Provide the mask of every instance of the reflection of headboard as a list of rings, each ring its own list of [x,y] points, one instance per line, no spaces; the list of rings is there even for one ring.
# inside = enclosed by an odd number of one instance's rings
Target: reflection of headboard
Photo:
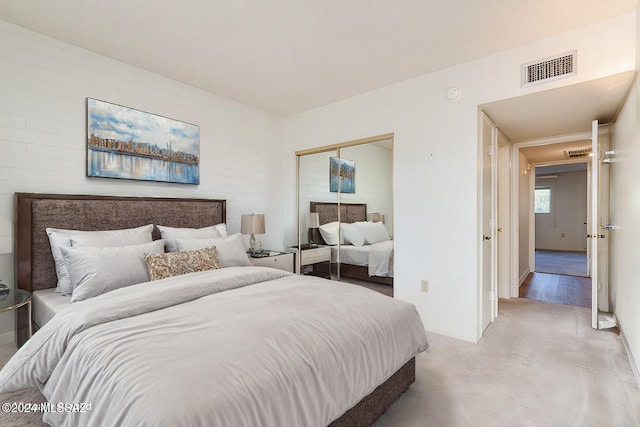
[[[319,224],[321,225],[339,220],[343,223],[350,223],[367,220],[367,205],[364,203],[340,203],[340,217],[338,217],[338,203],[334,202],[310,202],[310,212],[317,212],[319,217]],[[310,229],[313,242],[324,244],[324,240],[320,234],[318,229]]]

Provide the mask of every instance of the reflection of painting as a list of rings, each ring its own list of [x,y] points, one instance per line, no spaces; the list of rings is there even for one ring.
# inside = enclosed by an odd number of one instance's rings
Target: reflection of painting
[[[338,192],[338,186],[341,193],[355,193],[355,165],[354,161],[340,158],[330,157],[330,192]]]
[[[199,127],[194,125],[110,103],[87,98],[87,127],[88,135],[87,150],[88,176],[195,184],[199,184]]]

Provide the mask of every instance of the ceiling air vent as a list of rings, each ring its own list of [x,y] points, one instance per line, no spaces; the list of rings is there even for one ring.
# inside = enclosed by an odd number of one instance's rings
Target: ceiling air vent
[[[591,154],[591,147],[586,147],[584,148],[575,149],[569,150],[564,150],[564,154],[566,159],[572,159],[576,158],[589,157]]]
[[[566,77],[572,76],[576,74],[576,57],[577,51],[574,51],[522,65],[522,87],[544,83]]]

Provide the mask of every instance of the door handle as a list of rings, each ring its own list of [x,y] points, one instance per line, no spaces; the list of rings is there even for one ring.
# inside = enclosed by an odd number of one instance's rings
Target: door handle
[[[483,235],[483,241],[486,241],[491,240],[491,236],[489,236]]]

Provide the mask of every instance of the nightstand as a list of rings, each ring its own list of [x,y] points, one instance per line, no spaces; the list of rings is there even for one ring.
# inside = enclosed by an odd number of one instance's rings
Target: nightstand
[[[327,246],[320,246],[322,247],[310,248],[302,248],[300,255],[301,274],[307,274],[325,278],[330,278],[331,262],[331,248]]]
[[[32,296],[31,292],[23,289],[11,289],[8,291],[0,294],[0,312],[5,312],[18,309],[26,305],[28,312],[28,338],[32,337],[32,307],[31,309]]]
[[[268,251],[268,255],[259,257],[254,257],[250,255],[250,258],[252,265],[279,269],[293,273],[294,271],[294,254],[275,251]]]

